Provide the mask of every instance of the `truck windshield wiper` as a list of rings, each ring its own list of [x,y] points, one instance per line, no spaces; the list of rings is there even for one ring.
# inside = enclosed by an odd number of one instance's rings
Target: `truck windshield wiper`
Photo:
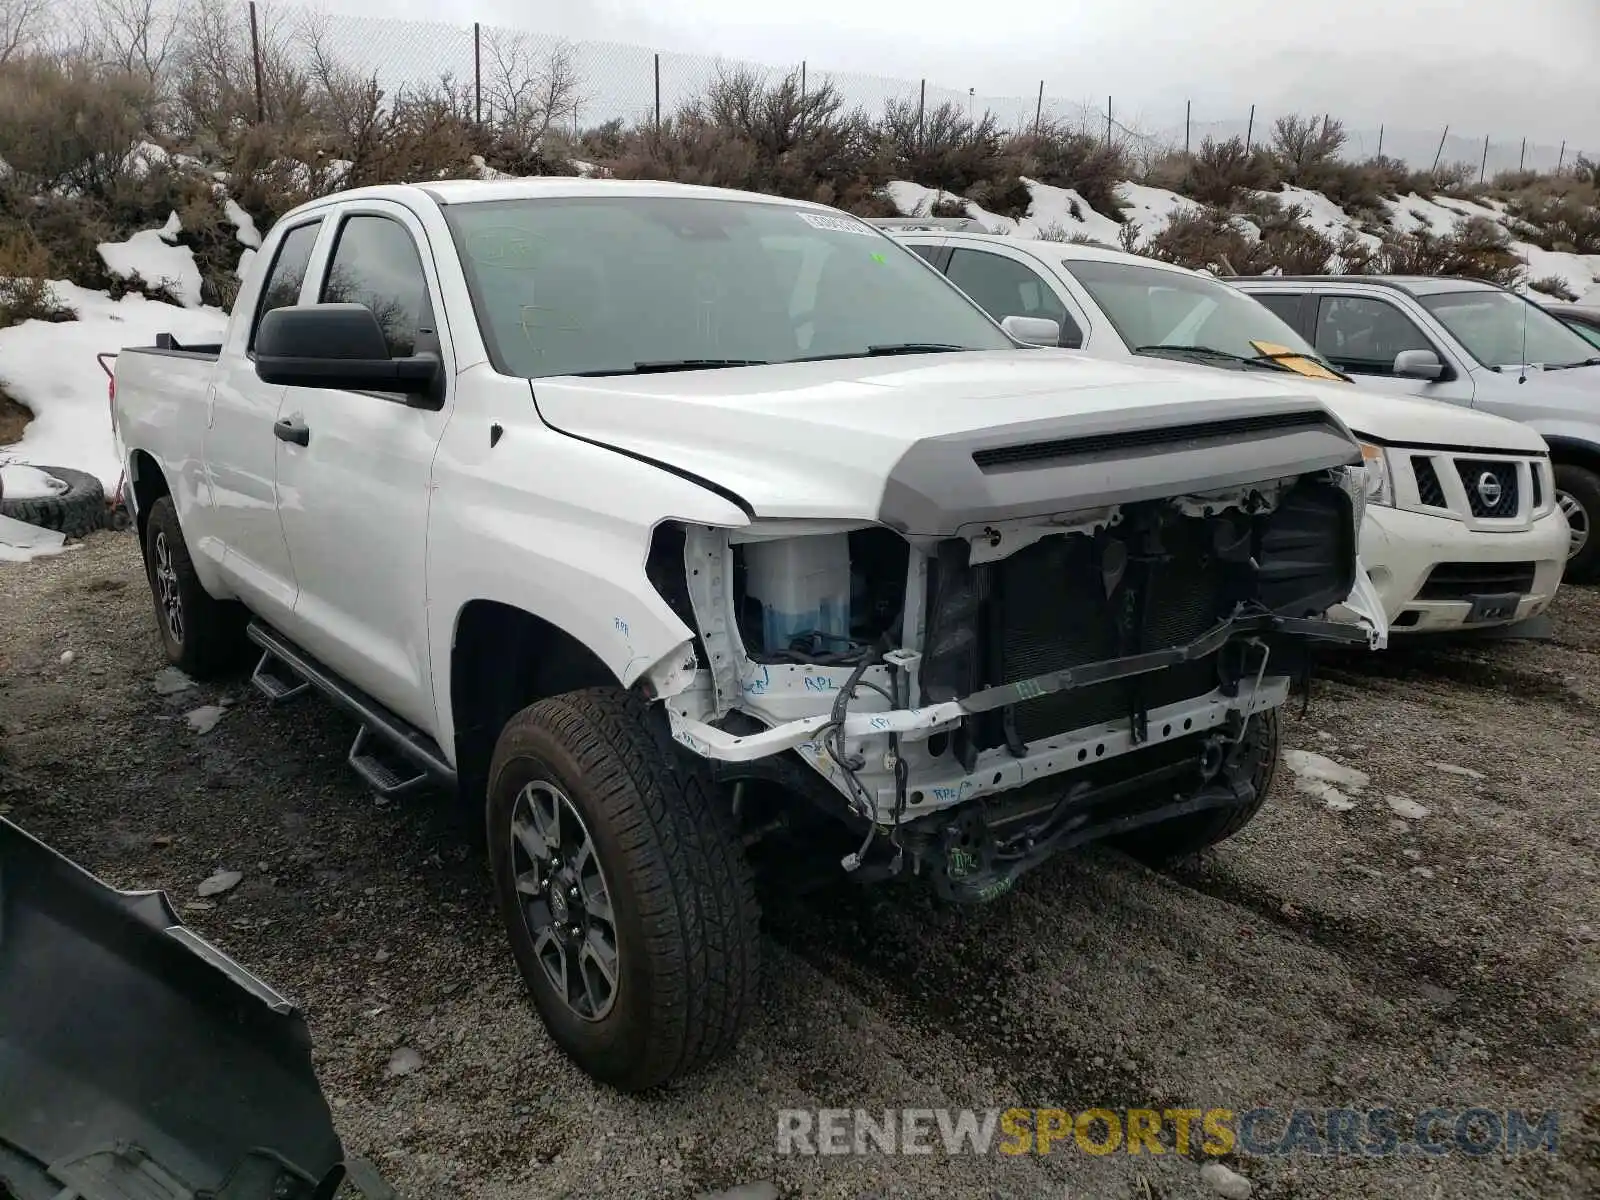
[[[700,358],[696,359],[665,360],[636,362],[631,368],[612,368],[571,373],[579,377],[599,377],[695,370],[768,365],[767,360],[721,358]]]
[[[1290,352],[1246,356],[1205,346],[1170,344],[1158,344],[1135,347],[1133,354],[1185,354],[1234,362],[1246,365],[1258,365],[1269,369],[1299,374],[1279,360],[1286,358],[1306,358],[1310,361],[1316,361],[1303,354]]]
[[[1596,366],[1600,366],[1600,357],[1592,357],[1581,361],[1545,367],[1546,371],[1551,371],[1582,368]]]
[[[913,354],[927,354],[970,351],[970,347],[943,343],[898,343],[870,345],[859,351],[806,356],[790,360],[794,362],[810,362],[844,360],[856,358]]]

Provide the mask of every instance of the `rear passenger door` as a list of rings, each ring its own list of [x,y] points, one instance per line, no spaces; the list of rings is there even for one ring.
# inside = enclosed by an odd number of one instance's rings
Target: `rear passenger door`
[[[433,459],[453,403],[453,382],[442,408],[413,407],[399,394],[287,387],[279,416],[306,426],[307,444],[278,441],[276,478],[280,515],[300,589],[290,636],[345,678],[413,724],[430,731],[435,722],[426,613],[427,520]],[[362,201],[343,206],[333,217],[312,268],[316,302],[362,303],[377,315],[394,358],[434,350],[443,358],[446,378],[454,381],[454,363],[448,330],[442,327],[439,287],[425,233],[414,214],[392,201]]]
[[[1062,330],[1059,345],[1076,349],[1084,344],[1082,327],[1069,311],[1052,282],[1019,258],[986,249],[958,246],[953,249],[946,270],[947,277],[998,322],[1009,316],[1039,317],[1056,321]]]

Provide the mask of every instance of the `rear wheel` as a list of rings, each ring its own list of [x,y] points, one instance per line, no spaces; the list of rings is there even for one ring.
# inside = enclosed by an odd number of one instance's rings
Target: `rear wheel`
[[[238,602],[214,600],[207,592],[196,573],[171,498],[163,495],[151,507],[145,528],[145,562],[155,608],[158,630],[169,661],[191,676],[202,679],[228,673],[241,665],[250,647],[244,632],[249,615]]]
[[[1246,756],[1242,764],[1255,791],[1249,803],[1205,810],[1145,828],[1118,840],[1118,844],[1127,852],[1147,861],[1169,861],[1184,858],[1236,835],[1253,819],[1263,806],[1276,775],[1281,749],[1281,730],[1279,712],[1275,709],[1253,716],[1245,729],[1240,754]]]
[[[1600,517],[1600,474],[1585,467],[1569,463],[1556,463],[1554,472],[1557,501],[1567,519],[1571,535],[1565,580],[1576,583],[1588,583],[1600,578],[1600,539],[1593,536],[1594,521]]]
[[[759,973],[758,911],[749,870],[728,806],[722,805],[703,765],[673,744],[661,713],[620,689],[599,687],[542,700],[513,717],[499,738],[488,778],[487,838],[497,899],[523,979],[553,1040],[579,1067],[600,1081],[630,1092],[654,1087],[710,1061],[733,1046],[754,1003]]]

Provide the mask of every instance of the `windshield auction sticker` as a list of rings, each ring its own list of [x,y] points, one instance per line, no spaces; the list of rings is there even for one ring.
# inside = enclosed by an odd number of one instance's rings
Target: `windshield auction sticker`
[[[878,236],[876,231],[862,223],[848,218],[822,214],[803,212],[799,214],[802,220],[816,228],[830,231],[849,233],[873,237]]]

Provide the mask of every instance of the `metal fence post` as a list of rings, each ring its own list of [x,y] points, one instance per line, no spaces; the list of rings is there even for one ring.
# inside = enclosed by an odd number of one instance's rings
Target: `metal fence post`
[[[1564,139],[1561,144],[1560,153],[1558,159],[1558,163],[1557,172],[1559,173],[1564,167],[1564,158],[1566,142]]]
[[[249,15],[256,104],[256,117],[258,125],[265,122],[265,104],[262,61],[259,40],[257,5],[254,0],[249,1]]]
[[[661,127],[661,92],[660,69],[660,56],[658,52],[654,56],[654,119],[655,133],[659,138]]]
[[[1381,158],[1385,129],[1384,125],[1380,124],[1376,157]]]
[[[1191,141],[1192,111],[1192,100],[1186,100],[1185,137],[1185,148],[1184,152],[1186,157],[1190,155]]]
[[[1484,183],[1486,176],[1486,167],[1490,141],[1490,137],[1486,135],[1480,170],[1480,186]]]
[[[1045,85],[1042,79],[1039,86],[1034,133],[1035,137],[1039,136],[1042,126],[1042,103]]]
[[[925,147],[925,116],[926,80],[922,79],[920,85],[918,116],[918,148],[919,154]]]
[[[1525,136],[1521,142],[1521,150],[1519,156],[1519,173],[1525,169],[1526,151],[1526,144],[1527,140]]]
[[[1252,103],[1247,125],[1246,148],[1247,154],[1251,148],[1253,137],[1253,123],[1256,110],[1256,106]]]
[[[483,121],[482,110],[481,48],[481,24],[474,21],[473,31],[474,43],[474,84],[475,106],[475,123],[481,127]]]
[[[1106,141],[1108,148],[1112,140],[1112,97],[1108,96],[1108,102],[1106,118]]]
[[[799,112],[798,116],[799,126],[798,139],[804,141],[806,118],[807,81],[807,66],[806,61],[802,59],[800,77],[800,83]]]
[[[1440,141],[1432,169],[1432,174],[1436,176],[1443,148],[1448,135],[1449,127],[1450,126],[1446,125]]]

